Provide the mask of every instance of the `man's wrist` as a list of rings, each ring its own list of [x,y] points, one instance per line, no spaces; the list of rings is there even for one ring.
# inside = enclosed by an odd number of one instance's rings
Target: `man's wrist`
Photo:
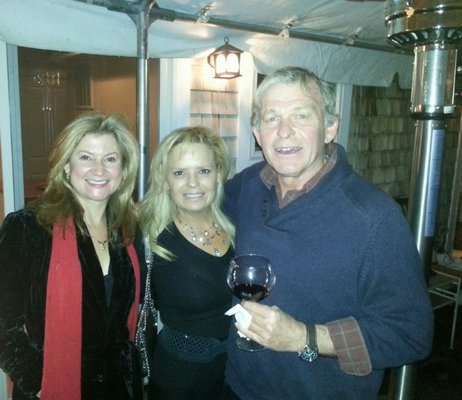
[[[313,362],[319,357],[318,350],[316,328],[315,324],[305,324],[306,334],[306,339],[305,344],[302,350],[298,352],[300,360],[307,362]]]

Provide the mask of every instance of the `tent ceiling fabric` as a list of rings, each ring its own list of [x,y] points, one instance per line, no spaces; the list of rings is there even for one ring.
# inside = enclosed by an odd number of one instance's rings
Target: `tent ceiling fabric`
[[[151,23],[148,32],[148,56],[158,58],[203,57],[224,43],[224,37],[228,36],[232,45],[251,53],[258,71],[265,74],[276,68],[287,65],[296,65],[310,69],[325,79],[332,82],[374,86],[390,86],[395,74],[399,75],[400,86],[410,88],[412,80],[413,54],[388,44],[386,40],[387,32],[384,21],[386,1],[316,0],[280,0],[276,3],[263,0],[211,0],[208,4],[202,0],[157,0],[154,5],[161,10],[171,10],[175,18],[171,21],[156,19]],[[143,0],[0,0],[0,40],[18,46],[78,53],[137,57],[137,26],[127,14],[109,9],[103,5],[129,4],[148,2]],[[203,15],[202,22],[196,21],[206,5],[210,8]]]

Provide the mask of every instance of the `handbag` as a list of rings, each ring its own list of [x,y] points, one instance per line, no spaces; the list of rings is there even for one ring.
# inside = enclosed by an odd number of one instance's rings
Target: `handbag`
[[[151,275],[153,259],[153,254],[151,251],[149,243],[149,236],[144,237],[145,257],[147,269],[147,273],[144,296],[137,324],[135,336],[135,344],[139,352],[141,361],[142,374],[146,382],[148,380],[151,374],[148,353],[152,353],[155,347],[157,336],[157,332],[158,312],[155,307],[151,292]]]

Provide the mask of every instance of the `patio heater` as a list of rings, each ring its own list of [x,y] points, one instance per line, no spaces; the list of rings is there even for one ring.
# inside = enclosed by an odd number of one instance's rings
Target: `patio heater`
[[[454,113],[454,90],[457,62],[457,44],[462,42],[462,2],[458,0],[386,0],[385,21],[388,31],[388,42],[404,48],[413,48],[414,52],[413,79],[412,83],[410,112],[416,126],[414,153],[409,201],[409,220],[425,270],[425,275],[429,275],[436,216],[445,135],[447,128],[447,121]],[[405,365],[396,371],[393,399],[414,399],[415,377],[416,373],[413,366]]]

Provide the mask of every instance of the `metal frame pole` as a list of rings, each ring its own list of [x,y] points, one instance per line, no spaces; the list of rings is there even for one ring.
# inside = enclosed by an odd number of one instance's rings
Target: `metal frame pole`
[[[137,9],[138,11],[134,14],[128,14],[135,24],[137,29],[137,108],[137,136],[139,145],[140,157],[140,164],[137,195],[138,195],[137,201],[141,200],[144,196],[146,191],[149,173],[149,136],[150,120],[149,97],[149,79],[148,56],[148,33],[151,22],[150,14],[152,9],[155,4],[156,0],[143,0]]]

